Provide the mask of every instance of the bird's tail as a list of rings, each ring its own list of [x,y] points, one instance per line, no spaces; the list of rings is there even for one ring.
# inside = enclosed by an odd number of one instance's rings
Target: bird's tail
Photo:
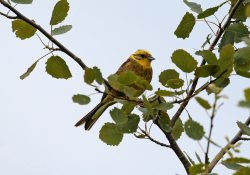
[[[91,128],[99,118],[102,114],[107,108],[115,103],[116,102],[112,101],[105,102],[102,100],[99,104],[86,115],[74,125],[77,127],[85,123],[84,127],[86,131],[87,130],[90,130]]]

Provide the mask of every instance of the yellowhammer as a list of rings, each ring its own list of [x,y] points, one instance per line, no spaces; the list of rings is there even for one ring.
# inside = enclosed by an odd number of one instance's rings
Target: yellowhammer
[[[150,83],[152,78],[152,74],[151,61],[155,59],[152,56],[148,51],[144,50],[138,50],[134,53],[123,63],[115,74],[119,75],[122,73],[126,71],[130,71]],[[85,130],[90,130],[91,128],[98,119],[107,108],[117,102],[113,99],[115,95],[112,95],[112,92],[109,93],[104,93],[100,103],[94,108],[85,116],[75,124],[76,127],[85,124]],[[136,88],[135,85],[130,85]]]

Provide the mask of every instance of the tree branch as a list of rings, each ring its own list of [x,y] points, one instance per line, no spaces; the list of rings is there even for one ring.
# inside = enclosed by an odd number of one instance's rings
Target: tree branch
[[[238,140],[246,141],[250,141],[250,138],[242,137]]]
[[[87,67],[79,57],[77,56],[62,44],[51,35],[43,28],[39,25],[37,24],[32,20],[31,20],[25,16],[9,4],[5,1],[4,0],[0,0],[0,3],[11,11],[15,14],[16,14],[18,19],[21,19],[29,24],[35,28],[39,31],[45,36],[59,48],[59,49],[70,57],[80,65],[82,69],[86,69]]]
[[[211,172],[213,169],[226,153],[226,152],[232,148],[234,144],[235,144],[239,141],[241,140],[242,133],[243,132],[239,131],[228,144],[219,151],[219,153],[218,153],[207,167],[206,172],[205,170],[204,175],[205,175]],[[248,117],[248,118],[245,122],[246,125],[249,125],[250,123],[250,117]]]
[[[223,26],[219,29],[215,38],[211,44],[209,48],[210,51],[214,50],[214,48],[217,44],[222,35],[227,27],[230,25],[231,21],[232,18],[240,4],[243,3],[244,0],[238,0],[234,6],[231,10],[227,19]],[[177,121],[179,117],[182,113],[185,108],[188,104],[190,100],[189,98],[188,100],[183,102],[178,109],[174,115],[171,120],[171,126],[174,126],[175,122]],[[198,83],[199,78],[197,77],[196,77],[193,82],[190,90],[187,96],[187,97],[192,96]],[[206,64],[206,61],[203,59],[200,65],[201,66]]]
[[[158,122],[158,120],[157,120],[154,122],[164,134],[169,142],[170,146],[175,153],[178,158],[181,162],[185,169],[188,175],[189,173],[189,168],[191,165],[190,163],[183,152],[182,151],[173,137],[171,133],[172,132],[167,132],[163,130],[160,126]]]

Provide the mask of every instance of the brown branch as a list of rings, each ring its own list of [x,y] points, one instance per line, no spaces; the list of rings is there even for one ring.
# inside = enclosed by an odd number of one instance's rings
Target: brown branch
[[[234,145],[239,141],[241,140],[242,133],[240,130],[227,145],[220,150],[211,162],[207,167],[206,172],[205,170],[204,175],[205,175],[211,172],[213,169],[217,164],[223,157],[233,146]],[[245,122],[246,125],[249,125],[250,123],[250,117],[248,117],[248,118]]]
[[[246,141],[250,141],[250,138],[242,137],[238,140]]]
[[[37,24],[32,20],[28,18],[21,13],[5,1],[4,0],[0,0],[0,3],[11,11],[18,16],[16,17],[20,19],[21,19],[29,24],[35,28],[39,31],[45,36],[59,48],[61,48],[59,49],[70,57],[80,65],[82,69],[86,69],[87,67],[78,56],[77,56],[62,44],[51,35],[43,28],[39,25]]]
[[[215,38],[211,44],[209,48],[210,51],[214,50],[214,48],[217,44],[219,40],[223,34],[226,28],[230,25],[231,21],[232,18],[236,11],[239,6],[244,0],[238,0],[234,6],[231,10],[227,19],[223,26],[219,29]],[[174,115],[171,120],[171,126],[174,126],[175,122],[177,121],[179,117],[182,113],[185,108],[188,104],[190,99],[188,100],[183,102],[178,109]],[[190,90],[187,96],[192,96],[192,95],[194,92],[198,83],[199,78],[197,77],[196,77],[193,82]],[[206,61],[203,59],[200,65],[201,66],[206,64]]]
[[[140,128],[140,130],[146,137],[146,138],[155,143],[159,145],[164,147],[171,148],[171,146],[158,141],[153,138],[149,135],[149,133],[144,130]]]
[[[183,152],[182,151],[177,143],[173,137],[170,130],[170,132],[168,132],[164,131],[160,126],[157,119],[156,118],[156,122],[155,120],[154,122],[164,134],[169,142],[170,146],[175,153],[178,158],[181,162],[185,169],[187,174],[189,174],[189,168],[191,165],[190,163]]]

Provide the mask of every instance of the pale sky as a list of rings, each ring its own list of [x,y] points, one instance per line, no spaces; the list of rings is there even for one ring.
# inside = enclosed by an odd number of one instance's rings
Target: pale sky
[[[100,95],[91,95],[92,101],[89,106],[81,106],[73,103],[71,99],[73,94],[81,93],[86,95],[94,93],[93,89],[84,83],[82,77],[83,71],[72,59],[61,53],[57,53],[65,59],[74,77],[69,80],[60,80],[54,79],[45,72],[45,65],[46,59],[41,60],[32,74],[25,80],[20,80],[19,76],[26,71],[28,67],[46,52],[37,37],[22,41],[14,36],[11,30],[11,22],[0,15],[1,61],[0,72],[2,76],[0,90],[0,166],[0,174],[9,175],[19,174],[24,175],[80,175],[117,174],[122,175],[133,174],[156,175],[166,174],[170,175],[179,174],[185,174],[185,170],[171,149],[163,148],[149,141],[136,139],[133,135],[125,135],[121,144],[117,147],[108,146],[99,139],[98,134],[101,127],[104,123],[111,120],[107,111],[89,133],[81,128],[75,128],[74,124],[92,108],[100,99]],[[63,24],[73,24],[73,30],[57,39],[60,41],[83,60],[88,66],[98,66],[105,77],[116,71],[120,64],[127,59],[129,55],[138,49],[146,49],[151,51],[156,60],[153,64],[154,73],[152,83],[155,89],[159,88],[158,77],[161,71],[171,68],[175,68],[170,58],[173,51],[180,48],[187,50],[193,55],[200,47],[210,31],[204,23],[199,22],[189,39],[184,40],[175,38],[174,32],[182,17],[189,8],[182,1],[144,0],[134,0],[78,1],[68,0],[71,6],[69,16]],[[213,140],[224,146],[226,142],[224,136],[232,137],[237,131],[236,120],[244,121],[249,116],[249,111],[237,107],[237,102],[243,98],[243,89],[250,86],[249,80],[233,75],[230,86],[222,92],[230,98],[223,100],[224,104],[216,116]],[[20,11],[48,30],[51,13],[56,0],[44,0],[42,1],[34,1],[32,5],[22,6],[16,6]],[[197,142],[190,139],[184,133],[178,142],[181,148],[194,160],[198,162],[195,156],[195,151],[202,156],[202,151]],[[194,119],[205,125],[207,134],[209,121],[204,110],[193,100],[187,108]],[[157,128],[153,126],[153,136],[163,142],[167,143],[162,133]],[[250,157],[249,142],[242,145],[242,155]],[[231,172],[220,165],[214,170],[220,174],[227,174]],[[200,1],[204,8],[213,6],[218,4]],[[220,150],[212,146],[211,156]],[[183,121],[187,120],[187,114],[183,113],[181,117]],[[0,11],[5,12],[7,11],[0,5]],[[201,143],[205,147],[206,140],[202,139]],[[200,95],[206,98],[206,92]]]

